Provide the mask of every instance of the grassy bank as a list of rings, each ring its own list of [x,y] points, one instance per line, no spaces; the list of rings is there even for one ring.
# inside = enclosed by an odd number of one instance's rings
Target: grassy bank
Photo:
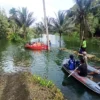
[[[81,40],[76,36],[72,36],[74,35],[68,36],[64,35],[63,38],[65,43],[65,47],[69,49],[72,49],[78,51],[80,47],[82,40]],[[97,38],[95,37],[91,39],[86,39],[87,43],[87,51],[88,53],[92,53],[95,52],[93,53],[98,52],[99,54],[100,48],[100,38]]]
[[[0,78],[0,100],[64,100],[64,98],[62,94],[58,88],[50,81],[45,80],[47,79],[43,79],[40,77],[31,75],[30,73],[24,73],[20,72],[22,73],[18,73],[6,75],[1,75]]]
[[[83,40],[80,40],[79,36],[75,35],[63,35],[63,38],[66,44],[66,42],[76,43],[77,45],[77,42],[79,46],[82,41]],[[98,37],[94,37],[90,39],[90,38],[85,39],[87,40],[87,45],[88,45],[91,44],[89,45],[93,44],[99,46],[100,46],[100,38]]]

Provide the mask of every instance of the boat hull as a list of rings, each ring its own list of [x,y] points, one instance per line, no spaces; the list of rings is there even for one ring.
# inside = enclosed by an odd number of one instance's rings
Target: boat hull
[[[27,44],[26,43],[25,48],[33,50],[48,50],[48,46],[44,44],[38,44],[40,45],[36,44]]]
[[[77,72],[74,72],[72,75],[73,77],[84,85],[91,90],[98,94],[100,94],[100,84],[97,83],[93,81],[87,77],[85,77],[79,76]],[[66,61],[63,61],[63,68],[67,73],[71,74],[73,71],[74,70],[69,70],[66,68],[66,64],[69,64],[67,63],[68,61],[68,59],[65,59]],[[89,68],[91,68],[90,66]]]

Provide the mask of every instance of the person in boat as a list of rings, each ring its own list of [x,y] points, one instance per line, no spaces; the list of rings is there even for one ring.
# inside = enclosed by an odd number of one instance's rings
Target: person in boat
[[[70,70],[74,70],[75,68],[75,60],[73,55],[72,54],[69,56],[68,67],[66,67]]]
[[[81,54],[82,54],[83,50],[82,52],[82,47],[80,48],[78,53]]]
[[[86,47],[87,47],[85,38],[83,38],[82,45],[81,46],[82,52],[86,51]]]
[[[83,38],[82,44],[78,52],[80,56],[85,50],[86,52],[86,45],[87,47],[85,38]]]
[[[84,59],[80,59],[80,65],[79,65],[77,70],[75,71],[81,76],[86,77],[87,75],[87,66]]]
[[[37,42],[37,46],[41,46],[41,43],[39,42]]]
[[[88,63],[87,52],[86,51],[82,51],[84,52],[80,52],[82,53],[78,55],[79,59],[83,58],[84,59],[86,64],[88,65]]]
[[[78,59],[84,59],[86,64],[88,65],[88,63],[87,52],[85,51],[84,52],[83,51],[81,55],[80,53],[78,57],[80,58]]]
[[[49,45],[51,48],[51,41],[49,39]]]
[[[81,54],[83,54],[83,58],[85,61],[86,65],[88,65],[88,63],[87,52],[85,51]]]
[[[32,43],[30,42],[27,44],[32,45]]]
[[[81,58],[79,59],[84,59],[85,62],[88,68],[88,63],[87,52],[85,51],[81,54],[83,54]],[[88,75],[99,74],[100,73],[97,69],[96,71],[89,72]],[[78,63],[79,63],[79,62],[78,61]]]

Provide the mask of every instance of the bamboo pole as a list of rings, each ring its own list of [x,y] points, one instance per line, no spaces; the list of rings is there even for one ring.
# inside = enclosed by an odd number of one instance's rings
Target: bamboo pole
[[[49,36],[48,27],[46,14],[46,9],[45,4],[45,0],[43,0],[43,8],[44,16],[44,20],[46,32],[47,40],[48,50],[50,50],[49,40]]]

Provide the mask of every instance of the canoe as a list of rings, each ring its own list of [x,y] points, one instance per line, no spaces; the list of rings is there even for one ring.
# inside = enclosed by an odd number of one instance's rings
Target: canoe
[[[25,46],[25,48],[33,50],[48,50],[48,46],[42,43],[35,43],[31,44],[27,43]]]
[[[91,90],[98,94],[100,94],[100,82],[96,82],[87,77],[85,77],[79,76],[77,72],[75,72],[72,74],[72,78],[73,77],[81,83]],[[68,70],[66,67],[66,66],[68,63],[68,59],[64,59],[62,65],[64,66],[62,68],[68,73],[70,74],[74,71],[72,70]],[[88,69],[89,71],[93,71],[98,70],[90,66],[88,66]]]

